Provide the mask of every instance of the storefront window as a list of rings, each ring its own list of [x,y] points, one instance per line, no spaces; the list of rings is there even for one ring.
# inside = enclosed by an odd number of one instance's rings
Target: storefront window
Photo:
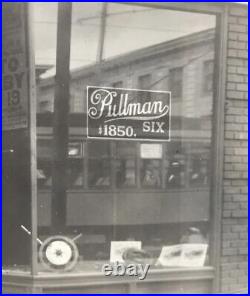
[[[62,236],[74,241],[78,251],[77,261],[71,270],[75,272],[101,271],[103,264],[115,260],[123,262],[138,262],[138,255],[143,263],[150,263],[150,268],[166,270],[170,268],[199,267],[210,265],[209,257],[210,235],[210,205],[212,130],[214,90],[213,86],[214,68],[213,70],[216,16],[211,15],[170,10],[138,5],[106,3],[73,3],[70,65],[71,69],[70,86],[70,118],[68,146],[67,180],[68,184],[65,223]],[[88,123],[87,86],[110,87],[135,90],[136,96],[128,98],[127,102],[147,104],[148,107],[155,99],[150,91],[171,93],[170,138],[136,139],[140,123],[134,129],[135,135],[134,139],[87,138]],[[52,125],[46,121],[48,109],[53,111],[45,101],[54,96],[55,83],[53,70],[49,68],[38,80],[37,88],[41,117],[38,128],[38,166],[37,175],[39,190],[38,194],[40,218],[38,232],[46,238],[54,231],[53,219],[49,219],[44,209],[54,215],[50,202],[52,197],[52,176],[53,160],[51,146],[46,137],[52,138]],[[161,133],[161,128],[155,123],[147,124],[147,128],[156,133]],[[121,126],[127,122],[120,119],[113,122],[108,121],[104,124]],[[195,260],[185,260],[186,254],[198,254]],[[41,23],[46,23],[46,18],[41,15]],[[53,268],[56,273],[64,267]],[[101,112],[103,107],[98,106],[96,111]],[[43,264],[41,270],[45,271],[47,267]],[[47,54],[50,47],[48,42]],[[137,251],[133,253],[131,248]]]

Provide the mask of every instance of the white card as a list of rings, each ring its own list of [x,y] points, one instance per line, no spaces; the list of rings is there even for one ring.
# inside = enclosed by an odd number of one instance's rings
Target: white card
[[[169,246],[164,246],[158,259],[157,264],[160,265],[168,267],[200,267],[204,266],[207,252],[208,246],[207,244],[181,244],[177,245]]]
[[[141,158],[144,159],[161,159],[162,157],[162,144],[141,144],[140,146],[140,150]]]
[[[111,241],[110,256],[110,262],[115,262],[124,263],[122,256],[125,250],[126,250],[129,248],[136,248],[140,250],[142,245],[141,241]]]

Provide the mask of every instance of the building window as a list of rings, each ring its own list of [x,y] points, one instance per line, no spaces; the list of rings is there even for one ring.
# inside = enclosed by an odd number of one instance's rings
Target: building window
[[[72,93],[70,93],[70,102],[69,103],[70,113],[74,113],[76,109],[75,106],[76,108],[75,103],[75,95]]]
[[[161,143],[142,143],[138,144],[134,142],[121,141],[116,143],[108,141],[98,145],[99,142],[95,141],[88,142],[87,147],[81,141],[70,141],[68,147],[68,162],[67,171],[68,189],[77,187],[86,188],[84,180],[86,174],[89,189],[107,188],[105,190],[135,188],[138,190],[150,190],[150,188],[154,188],[158,190],[170,190],[173,188],[187,188],[188,190],[192,187],[205,187],[209,185],[209,147],[198,142],[194,142],[182,145],[181,142],[175,141],[166,146]],[[38,139],[38,159],[37,178],[39,188],[52,187],[52,151],[51,140],[43,139]],[[112,149],[114,152],[114,157],[112,157]]]
[[[213,90],[213,77],[214,65],[214,61],[212,60],[207,60],[209,61],[205,61],[203,65],[203,93],[206,94],[211,94]]]
[[[88,186],[91,188],[107,188],[111,186],[111,155],[109,142],[102,142],[100,146],[100,142],[96,141],[92,141],[88,143]]]
[[[152,79],[152,75],[150,74],[144,74],[146,75],[139,76],[138,81],[138,89],[141,90],[150,90],[151,88]],[[151,101],[151,97],[150,93],[144,92],[138,92],[138,97],[139,97],[141,102],[146,102]]]
[[[50,187],[52,184],[52,141],[49,139],[38,139],[37,142],[37,182],[38,188],[43,188]]]
[[[38,112],[40,113],[53,112],[53,101],[45,100],[47,101],[43,101],[39,102],[39,108]]]
[[[123,81],[116,81],[118,82],[114,82],[112,85],[112,87],[117,88],[122,88],[123,86]]]
[[[52,165],[53,167],[52,158],[53,153],[52,146],[52,140],[48,139],[38,139],[37,144],[37,153],[38,157],[37,166],[37,176],[38,188],[46,188],[52,186]],[[67,184],[69,189],[76,187],[83,186],[83,155],[84,151],[83,147],[84,147],[82,142],[69,142],[68,147],[68,154],[67,173]]]
[[[84,144],[81,142],[77,141],[71,142],[69,142],[68,147],[68,161],[67,172],[68,188],[81,187],[83,186],[84,182],[83,163],[84,165]]]
[[[163,157],[162,144],[141,144],[140,147],[140,163],[141,183],[141,187],[144,188],[158,188],[161,186],[162,168],[162,159]]]
[[[188,162],[189,166],[188,173],[188,182],[191,188],[192,187],[207,187],[210,181],[210,165],[209,157],[210,159],[209,150],[209,146],[205,144],[203,145],[198,144],[200,143],[192,143],[194,144],[190,145],[189,151]]]
[[[50,160],[42,159],[38,159],[37,164],[37,182],[38,188],[42,188],[51,187],[52,185],[52,164]]]
[[[186,166],[186,162],[185,155],[181,153],[182,154],[178,153],[171,155],[168,162],[168,167],[166,177],[166,187],[169,188],[183,188],[185,185]]]
[[[181,67],[176,67],[178,68],[173,68],[169,70],[169,89],[171,92],[171,94],[172,98],[181,100],[183,93],[183,68]]]
[[[152,79],[151,74],[147,74],[145,75],[139,76],[138,81],[138,88],[143,90],[147,90],[151,88],[151,81]]]
[[[136,148],[136,143],[126,142],[120,142],[116,143],[116,149],[115,170],[116,184],[117,188],[126,188],[135,187],[136,185],[136,157],[137,153]]]

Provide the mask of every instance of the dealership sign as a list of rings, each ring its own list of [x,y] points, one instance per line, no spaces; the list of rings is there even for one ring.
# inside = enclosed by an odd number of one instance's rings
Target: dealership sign
[[[105,87],[87,86],[87,108],[88,112],[87,117],[87,138],[123,139],[156,140],[170,141],[170,123],[171,103],[170,92],[166,91],[158,91]]]
[[[3,9],[4,9],[3,18],[3,42],[2,65],[2,86],[3,90],[2,97],[2,120],[3,130],[13,130],[28,127],[29,82],[28,53],[28,47],[29,43],[26,23],[27,15],[27,3],[5,3]]]

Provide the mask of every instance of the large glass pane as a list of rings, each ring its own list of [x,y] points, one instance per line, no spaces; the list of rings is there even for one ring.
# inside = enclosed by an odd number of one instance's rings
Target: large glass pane
[[[73,262],[72,272],[101,271],[104,263],[114,261],[150,264],[150,269],[161,269],[167,271],[171,268],[200,267],[211,264],[209,260],[211,161],[214,79],[214,49],[216,17],[211,15],[155,8],[147,6],[110,3],[73,3],[70,66],[71,70],[70,85],[70,112],[68,170],[68,186],[65,218],[66,224],[61,234],[71,242],[78,249],[79,255],[77,262]],[[149,91],[171,91],[170,140],[154,138],[150,139],[91,139],[87,137],[87,86],[111,87],[117,92],[116,103],[127,89],[133,89],[135,95],[128,98],[127,104],[143,104],[148,107],[155,100],[156,95]],[[51,37],[43,44],[37,43],[37,65],[50,65],[37,81],[37,89],[40,115],[38,122],[38,151],[39,221],[38,233],[41,239],[46,239],[52,235],[57,235],[51,218],[54,214],[51,205],[51,170],[53,155],[47,150],[49,146],[48,140],[52,135],[52,120],[48,113],[53,111],[53,103],[55,84],[55,64],[50,63],[54,56],[49,50],[54,47]],[[54,4],[34,4],[38,33],[47,34],[48,29],[56,24],[56,14],[51,11],[48,15],[39,13],[40,7],[55,8]],[[38,263],[42,271],[51,270],[60,271],[68,266],[68,262],[59,266],[53,264],[49,266]],[[120,135],[126,133],[123,127],[128,122],[120,118],[118,122]],[[151,122],[147,127],[152,131],[161,133],[161,128]],[[106,128],[114,129],[115,122],[106,122]],[[99,127],[99,133],[105,132]],[[195,259],[186,259],[189,255]],[[102,110],[98,105],[98,113]],[[51,28],[49,36],[53,33]],[[50,102],[47,106],[45,100]]]
[[[56,55],[56,47],[57,19],[57,3],[40,3],[38,4],[31,4],[33,11],[33,16],[34,40],[36,76],[37,88],[37,113],[52,113],[54,109],[54,81],[52,77],[55,75]]]
[[[30,157],[31,149],[29,131],[30,126],[29,121],[29,111],[30,89],[32,86],[29,82],[30,72],[28,67],[29,59],[28,53],[30,44],[29,36],[27,30],[27,3],[22,3],[3,3],[2,6],[2,117],[2,184],[3,188],[2,195],[2,261],[3,275],[7,276],[13,272],[23,276],[24,271],[30,273],[32,264],[31,259],[31,240],[32,194],[31,190],[33,183],[31,180],[31,161]]]

